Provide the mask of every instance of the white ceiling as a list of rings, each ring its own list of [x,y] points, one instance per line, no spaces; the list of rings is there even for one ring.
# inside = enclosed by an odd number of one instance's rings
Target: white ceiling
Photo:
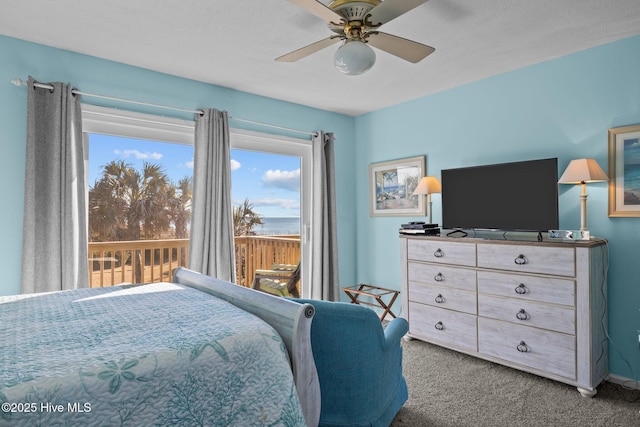
[[[362,76],[344,76],[333,68],[333,54],[337,44],[295,63],[278,63],[273,58],[332,35],[321,20],[284,0],[0,0],[0,34],[244,91],[350,115],[361,114],[606,43],[640,34],[640,0],[431,0],[382,27],[383,31],[435,47],[436,52],[418,64],[412,64],[378,50],[376,66]]]

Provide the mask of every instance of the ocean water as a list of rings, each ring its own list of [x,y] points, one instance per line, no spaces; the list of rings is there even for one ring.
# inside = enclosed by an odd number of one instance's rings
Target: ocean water
[[[640,164],[624,164],[624,191],[640,191]]]
[[[262,217],[263,224],[253,228],[257,235],[269,235],[273,236],[280,235],[300,235],[300,217]]]

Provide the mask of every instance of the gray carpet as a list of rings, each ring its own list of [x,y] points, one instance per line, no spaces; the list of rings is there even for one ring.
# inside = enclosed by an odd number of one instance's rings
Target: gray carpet
[[[575,387],[509,368],[416,340],[403,341],[403,369],[409,389],[409,399],[392,422],[392,427],[419,426],[423,427],[506,426],[568,426],[640,426],[640,391],[626,389],[617,384],[605,382],[599,386],[597,395],[593,398],[583,398]]]

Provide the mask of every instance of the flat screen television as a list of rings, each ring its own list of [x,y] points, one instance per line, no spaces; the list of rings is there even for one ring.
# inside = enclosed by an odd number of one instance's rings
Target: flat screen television
[[[441,170],[443,229],[463,229],[519,231],[531,231],[538,232],[559,228],[558,205],[558,173],[557,158],[543,159]]]

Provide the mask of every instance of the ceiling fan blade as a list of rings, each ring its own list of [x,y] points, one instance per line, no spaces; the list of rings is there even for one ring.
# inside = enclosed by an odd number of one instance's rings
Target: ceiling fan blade
[[[286,54],[275,59],[275,61],[282,62],[294,62],[323,49],[327,47],[340,41],[340,36],[331,36],[331,37],[318,41],[309,45]]]
[[[434,48],[420,43],[382,32],[372,32],[367,38],[368,44],[396,56],[413,63],[417,63],[435,51]]]
[[[340,23],[343,19],[342,17],[332,10],[323,4],[316,0],[288,0],[292,3],[303,9],[304,9],[313,14],[328,22]]]
[[[375,7],[370,12],[367,24],[369,26],[376,27],[386,23],[426,2],[428,0],[384,0],[382,3]]]

